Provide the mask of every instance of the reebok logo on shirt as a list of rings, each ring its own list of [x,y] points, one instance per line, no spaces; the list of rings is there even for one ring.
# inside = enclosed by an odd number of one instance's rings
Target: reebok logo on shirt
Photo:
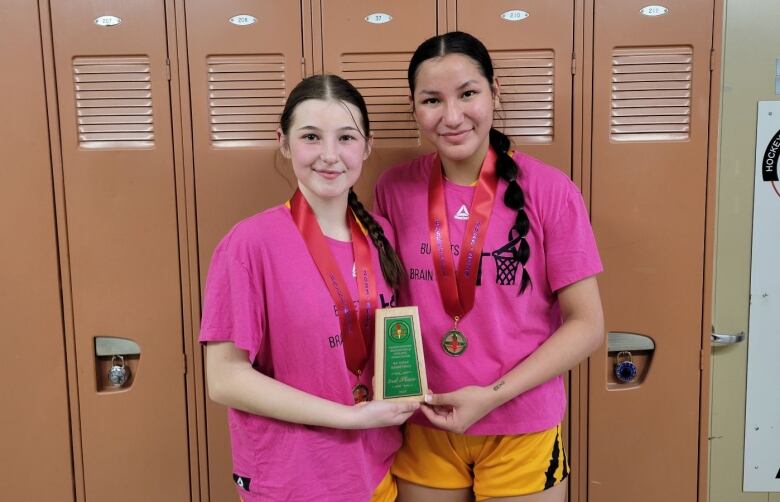
[[[454,218],[458,220],[463,220],[465,221],[469,219],[469,213],[468,209],[465,204],[461,205],[457,212],[455,213]]]
[[[233,476],[234,481],[236,485],[243,489],[247,491],[249,491],[249,487],[251,482],[251,479],[247,477],[238,476],[238,475],[234,473]]]

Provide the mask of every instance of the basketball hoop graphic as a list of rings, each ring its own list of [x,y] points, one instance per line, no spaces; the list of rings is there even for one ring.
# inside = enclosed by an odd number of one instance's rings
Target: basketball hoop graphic
[[[520,263],[518,256],[517,245],[521,239],[520,235],[512,240],[512,230],[509,235],[510,240],[508,243],[492,252],[491,254],[494,258],[496,265],[496,283],[499,285],[515,285],[517,272]]]

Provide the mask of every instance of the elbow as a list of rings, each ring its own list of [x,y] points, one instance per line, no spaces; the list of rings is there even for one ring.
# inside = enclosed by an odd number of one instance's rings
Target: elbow
[[[606,342],[606,333],[603,315],[599,315],[590,322],[590,335],[589,340],[590,340],[588,356],[594,352]]]
[[[223,378],[218,378],[218,377],[209,375],[207,378],[207,389],[209,398],[216,403],[223,405],[227,405],[226,400],[227,400],[225,391],[226,385]]]

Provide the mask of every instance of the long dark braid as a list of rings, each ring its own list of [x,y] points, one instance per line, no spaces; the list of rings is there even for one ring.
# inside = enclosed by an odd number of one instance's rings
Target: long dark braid
[[[526,239],[530,226],[530,222],[525,209],[525,197],[522,189],[517,181],[519,174],[519,167],[508,153],[511,145],[509,138],[495,128],[491,128],[489,134],[489,143],[497,155],[496,167],[498,176],[509,183],[504,199],[505,206],[517,211],[516,219],[509,232],[509,242],[519,241],[512,248],[513,257],[521,263],[523,271],[519,293],[523,293],[532,282],[526,267],[530,254],[530,248]],[[414,96],[417,71],[420,65],[427,60],[455,53],[465,55],[474,61],[481,73],[492,85],[495,81],[493,64],[486,47],[476,37],[464,32],[455,31],[432,37],[425,41],[417,48],[410,61],[407,77],[411,92]]]
[[[496,172],[498,176],[508,182],[508,186],[504,196],[504,204],[509,208],[517,211],[515,221],[509,232],[509,242],[519,241],[516,246],[512,246],[512,252],[515,259],[519,261],[522,267],[522,278],[519,293],[523,293],[532,281],[526,267],[530,254],[530,247],[526,239],[530,226],[530,222],[525,209],[525,195],[517,180],[519,172],[517,164],[508,153],[511,145],[509,138],[495,128],[491,128],[489,134],[490,145],[497,154],[496,167]]]
[[[404,268],[400,259],[386,237],[383,229],[370,213],[366,210],[362,204],[358,199],[356,193],[350,188],[348,199],[349,206],[367,231],[377,250],[379,255],[380,264],[384,278],[388,285],[395,289],[399,287],[405,275]]]

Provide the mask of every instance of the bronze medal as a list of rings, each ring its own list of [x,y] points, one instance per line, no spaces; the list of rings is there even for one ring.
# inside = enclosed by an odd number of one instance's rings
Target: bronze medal
[[[467,340],[464,334],[456,328],[453,328],[446,333],[442,339],[441,345],[446,353],[452,356],[459,356],[467,349]]]
[[[367,387],[362,384],[356,384],[353,388],[352,392],[355,404],[368,401],[369,395],[369,391]]]

